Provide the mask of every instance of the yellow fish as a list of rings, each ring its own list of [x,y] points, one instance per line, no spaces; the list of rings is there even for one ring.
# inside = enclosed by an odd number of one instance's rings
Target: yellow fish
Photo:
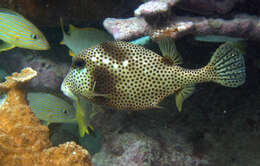
[[[120,110],[142,110],[161,107],[158,105],[164,98],[172,94],[176,94],[176,102],[178,110],[181,111],[183,101],[192,94],[194,88],[194,84],[205,82],[215,82],[228,87],[236,87],[242,85],[245,81],[246,77],[244,59],[242,53],[233,43],[227,42],[221,45],[215,52],[211,58],[210,62],[204,67],[199,69],[188,69],[184,68],[179,65],[182,61],[175,47],[169,40],[163,40],[159,42],[159,46],[162,52],[163,56],[161,56],[152,51],[130,43],[121,41],[107,42],[81,51],[79,55],[73,58],[72,64],[70,70],[62,83],[61,88],[64,94],[76,101],[77,96],[83,96],[94,103],[106,106]]]
[[[29,92],[27,95],[27,99],[31,108],[32,111],[38,119],[45,121],[47,125],[51,123],[75,123],[76,121],[75,111],[73,105],[66,100],[53,94],[41,92]]]
[[[41,92],[29,92],[28,94],[27,92],[27,97],[28,103],[31,109],[34,114],[38,119],[42,120],[45,125],[48,125],[52,123],[77,123],[78,125],[79,130],[79,134],[82,138],[86,132],[88,135],[89,133],[88,129],[94,130],[94,129],[91,124],[91,121],[97,112],[102,111],[101,107],[91,103],[86,100],[77,100],[75,104],[72,103],[58,96],[49,93]],[[6,94],[0,93],[0,107],[4,102],[7,96]],[[76,112],[75,109],[80,110]],[[87,126],[88,128],[85,127]]]
[[[17,47],[25,48],[35,50],[46,50],[50,48],[49,44],[45,37],[37,27],[35,26],[29,21],[21,15],[13,11],[6,9],[0,9],[0,40],[4,41],[0,45],[0,52],[4,51]]]
[[[91,120],[95,115],[98,112],[102,110],[101,107],[91,103],[86,100],[80,100],[80,97],[74,104],[58,96],[49,93],[41,92],[29,92],[27,95],[27,99],[32,110],[32,111],[38,119],[42,120],[48,125],[51,123],[78,123],[79,133],[80,136],[83,137],[85,132],[89,135],[88,128],[89,128],[93,130],[95,129],[91,126]],[[89,126],[86,129],[85,126]],[[74,110],[76,109],[77,111]]]
[[[60,44],[65,45],[71,50],[70,55],[78,55],[81,50],[84,49],[88,48],[106,41],[112,41],[114,40],[112,36],[106,32],[98,29],[92,28],[78,28],[70,24],[69,27],[68,34],[65,32],[63,22],[61,18],[60,21],[61,27],[63,34],[63,39],[60,43]]]

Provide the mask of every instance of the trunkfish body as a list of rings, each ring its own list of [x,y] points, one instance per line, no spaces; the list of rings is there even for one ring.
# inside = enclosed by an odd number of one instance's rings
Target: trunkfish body
[[[235,87],[239,86],[245,82],[245,66],[242,52],[232,43],[228,42],[221,45],[214,53],[208,65],[200,69],[186,69],[180,66],[181,60],[174,43],[164,42],[158,42],[163,56],[157,54],[152,51],[133,44],[121,41],[115,41],[113,42],[106,42],[82,51],[79,55],[74,57],[70,70],[62,83],[61,89],[65,95],[75,99],[78,96],[82,96],[95,103],[121,110],[142,110],[159,107],[159,103],[166,97],[172,94],[176,94],[176,102],[178,110],[181,111],[183,101],[193,93],[195,83],[208,82],[212,81],[228,87]]]

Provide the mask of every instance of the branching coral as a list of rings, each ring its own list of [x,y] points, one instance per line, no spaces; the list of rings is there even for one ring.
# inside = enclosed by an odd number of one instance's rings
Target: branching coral
[[[31,111],[26,99],[26,92],[24,89],[24,85],[30,80],[38,74],[32,68],[26,68],[21,71],[21,73],[14,73],[13,75],[6,78],[6,82],[0,84],[0,91],[7,93],[7,98],[0,108],[1,115],[0,118],[0,166],[21,166],[42,165],[55,166],[59,165],[66,166],[90,166],[90,156],[87,151],[73,142],[69,142],[59,146],[60,147],[52,147],[49,138],[48,128],[40,124],[40,122]]]
[[[175,7],[183,9],[183,10],[192,11],[196,13],[205,14],[209,15],[210,14],[225,14],[229,12],[233,9],[235,5],[239,3],[242,3],[246,0],[206,0],[208,1],[202,0],[152,0],[148,2],[141,5],[140,6],[139,8],[135,10],[135,14],[136,16],[147,15],[152,15],[160,13],[169,11],[170,8]]]
[[[163,37],[170,37],[176,39],[181,37],[187,34],[200,35],[226,35],[234,37],[241,37],[247,39],[256,40],[260,40],[260,21],[257,17],[253,16],[245,15],[237,15],[234,19],[230,20],[208,18],[202,17],[176,17],[172,21],[171,25],[169,25],[164,28],[160,28],[151,30],[150,33],[151,38],[155,39]]]
[[[123,19],[107,18],[103,23],[104,27],[108,30],[107,31],[111,33],[116,40],[119,40],[131,38],[139,36],[145,33],[149,27],[145,20],[142,18],[132,17],[127,19]]]
[[[104,27],[111,33],[113,34],[114,38],[119,40],[128,39],[135,37],[149,34],[153,40],[163,37],[168,37],[176,39],[188,34],[197,35],[226,35],[228,36],[245,38],[251,40],[260,40],[260,21],[259,17],[250,15],[245,13],[239,14],[228,13],[237,3],[242,5],[247,1],[241,0],[226,0],[222,1],[212,0],[208,1],[180,0],[153,0],[139,6],[135,11],[135,17],[130,19],[137,21],[129,23],[129,19],[115,19],[107,18],[103,23]],[[180,11],[180,8],[183,13],[183,9],[190,11],[180,15],[175,11]],[[194,13],[201,14],[201,16],[194,15]],[[191,15],[187,17],[188,12]],[[210,16],[214,14],[212,18]],[[223,14],[227,14],[224,17]],[[208,17],[203,17],[205,15]]]

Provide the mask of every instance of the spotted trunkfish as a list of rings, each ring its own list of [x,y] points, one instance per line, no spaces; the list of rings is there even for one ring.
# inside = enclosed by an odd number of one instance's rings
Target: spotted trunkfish
[[[211,58],[209,63],[204,67],[199,69],[187,69],[180,66],[182,60],[178,52],[174,43],[167,39],[159,41],[159,46],[162,53],[162,56],[141,46],[122,41],[105,42],[93,47],[87,49],[83,49],[78,55],[74,57],[70,69],[61,86],[63,93],[69,97],[76,100],[77,96],[82,96],[94,103],[120,110],[142,110],[160,107],[160,102],[166,97],[172,94],[176,94],[176,104],[179,111],[181,111],[183,101],[193,93],[195,84],[205,82],[215,82],[227,87],[236,87],[242,85],[245,81],[246,77],[245,70],[245,65],[242,51],[240,51],[236,44],[232,42],[227,42],[221,45],[216,50]]]

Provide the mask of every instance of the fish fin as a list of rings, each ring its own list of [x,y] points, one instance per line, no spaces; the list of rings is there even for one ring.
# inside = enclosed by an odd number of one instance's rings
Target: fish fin
[[[76,57],[75,53],[71,50],[69,50],[69,55],[73,57]]]
[[[43,120],[42,123],[43,125],[48,126],[50,125],[50,122]]]
[[[73,32],[78,29],[80,29],[75,26],[71,24],[69,24],[69,32],[68,30],[69,34],[73,34],[71,33]]]
[[[111,94],[103,94],[94,92],[95,90],[96,81],[94,81],[91,91],[89,91],[87,95],[89,95],[91,97],[100,97],[111,98]]]
[[[65,33],[63,20],[61,16],[60,18],[60,25],[63,33]]]
[[[104,94],[96,93],[92,91],[88,91],[90,92],[85,93],[84,97],[85,95],[85,97],[88,96],[87,98],[99,97],[110,98],[113,96],[110,94]]]
[[[163,107],[158,105],[154,105],[153,108],[160,109],[166,109]]]
[[[241,41],[245,40],[245,39],[237,37],[233,37],[224,35],[195,35],[194,38],[195,40],[204,42],[208,42],[223,43],[228,41],[233,42]]]
[[[182,110],[182,105],[185,99],[186,99],[193,94],[194,90],[195,90],[195,86],[193,85],[185,87],[177,92],[175,97],[176,101],[176,106],[179,112],[183,111]]]
[[[168,59],[175,65],[183,64],[182,63],[182,58],[180,54],[177,50],[175,43],[176,42],[172,39],[164,38],[165,39],[160,39],[158,42],[158,44],[163,56]]]
[[[149,42],[150,40],[150,36],[146,36],[139,38],[130,42],[131,43],[136,45],[140,45],[143,46]]]
[[[93,92],[89,93],[92,95],[90,96],[96,97],[100,97],[111,98],[111,95],[109,94],[101,94]]]
[[[101,106],[91,103],[92,105],[91,114],[90,112],[89,118],[91,119],[99,112],[104,112],[104,111],[101,107]]]
[[[246,53],[247,45],[246,41],[239,41],[235,42],[228,42],[231,44],[236,48],[240,50],[243,55],[247,54]]]
[[[3,13],[7,13],[18,16],[23,18],[25,17],[20,14],[16,12],[9,9],[4,8],[0,8],[0,12]]]
[[[3,42],[0,44],[0,52],[9,50],[15,47],[16,46],[9,43]]]
[[[89,134],[89,132],[90,134],[89,129],[94,130],[94,129],[91,124],[86,125],[88,124],[86,124],[84,118],[85,120],[85,114],[80,104],[79,98],[77,98],[75,102],[76,114],[77,124],[78,122],[79,133],[80,137],[84,137],[85,134]]]
[[[60,45],[65,45],[65,41],[64,41],[67,34],[66,33],[64,29],[64,25],[62,17],[60,17],[60,24],[63,35],[63,39],[60,43]]]
[[[75,118],[73,118],[67,123],[73,123],[77,122],[76,116]]]
[[[208,71],[209,77],[212,77],[213,81],[218,83],[224,86],[231,87],[236,87],[241,85],[245,82],[246,78],[245,65],[243,54],[243,53],[237,46],[234,42],[227,42],[223,44],[214,52],[214,53],[209,63],[206,67],[207,68],[208,66]]]
[[[95,111],[93,112],[91,112],[89,116],[90,120],[91,119],[98,113]]]
[[[104,110],[100,105],[92,104],[92,110],[96,112],[106,112]]]

